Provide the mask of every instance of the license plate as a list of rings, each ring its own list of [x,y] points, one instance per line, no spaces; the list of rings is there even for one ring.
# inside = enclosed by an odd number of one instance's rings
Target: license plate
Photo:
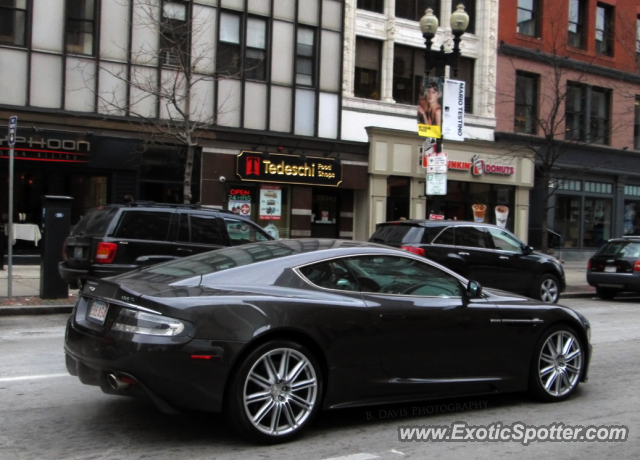
[[[616,267],[614,266],[606,266],[604,269],[605,272],[610,273],[615,273],[616,271]]]
[[[83,256],[83,248],[81,247],[75,247],[74,250],[74,258],[79,259],[81,259]]]
[[[95,320],[101,324],[103,324],[107,315],[108,310],[109,306],[105,302],[99,301],[94,301],[89,312],[89,318]]]

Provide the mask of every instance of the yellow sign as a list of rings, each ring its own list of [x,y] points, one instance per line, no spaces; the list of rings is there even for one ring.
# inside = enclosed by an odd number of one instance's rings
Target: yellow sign
[[[418,134],[423,137],[436,138],[441,138],[441,127],[436,125],[432,125],[418,124]]]

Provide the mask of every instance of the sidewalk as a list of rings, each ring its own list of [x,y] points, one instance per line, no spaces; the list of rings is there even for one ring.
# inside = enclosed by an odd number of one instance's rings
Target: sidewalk
[[[40,288],[40,265],[13,265],[12,270],[12,297],[8,298],[8,268],[5,264],[5,270],[0,272],[0,316],[11,315],[70,313],[77,300],[78,290],[70,290],[68,298],[49,300],[39,298]],[[561,296],[560,304],[563,298],[571,298],[590,297],[595,295],[595,289],[586,283],[586,262],[565,262],[564,266],[567,285],[565,292]]]

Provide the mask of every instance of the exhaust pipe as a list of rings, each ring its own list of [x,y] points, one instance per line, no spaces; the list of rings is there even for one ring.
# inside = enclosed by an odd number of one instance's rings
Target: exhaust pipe
[[[127,389],[130,385],[130,383],[122,380],[120,377],[114,374],[108,374],[107,379],[109,385],[113,390],[120,391]]]

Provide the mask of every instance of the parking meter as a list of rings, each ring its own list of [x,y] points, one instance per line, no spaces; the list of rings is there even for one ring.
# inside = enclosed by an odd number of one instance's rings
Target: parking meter
[[[70,220],[72,197],[47,195],[42,197],[42,256],[40,270],[40,299],[53,299],[68,298],[69,292],[67,282],[63,281],[58,272],[58,265],[62,260],[63,245],[70,231]]]

